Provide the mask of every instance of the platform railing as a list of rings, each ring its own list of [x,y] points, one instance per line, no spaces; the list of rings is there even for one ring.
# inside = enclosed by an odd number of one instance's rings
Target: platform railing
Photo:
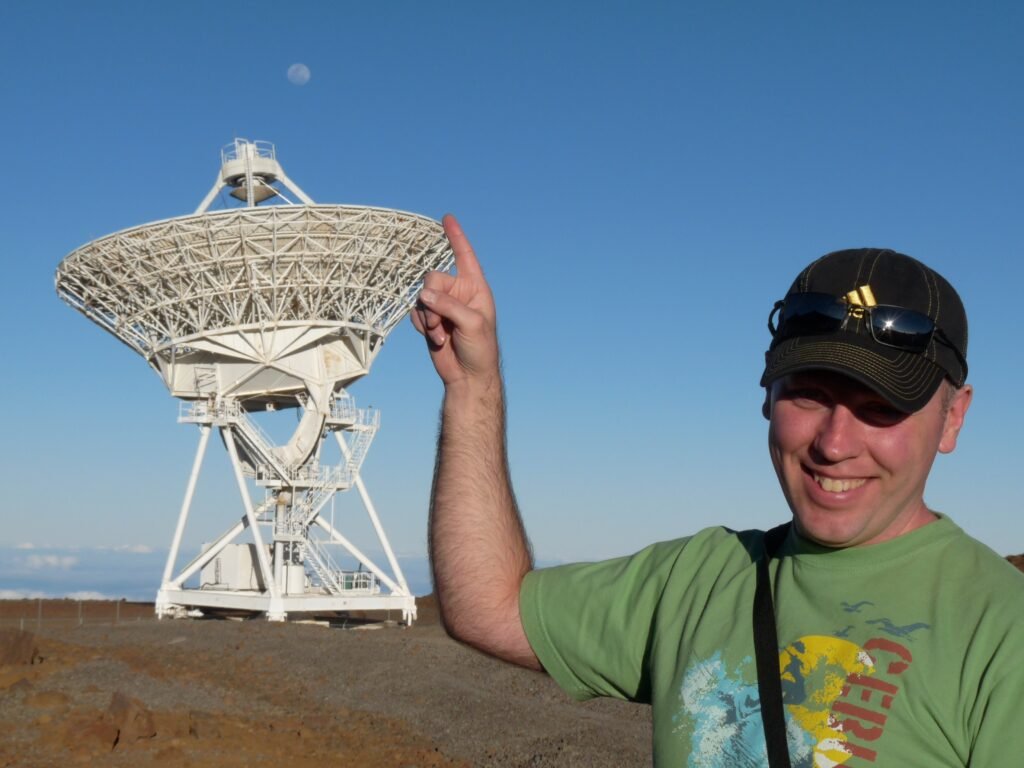
[[[325,546],[313,538],[309,538],[305,543],[304,553],[306,562],[310,565],[324,587],[333,594],[339,594],[356,592],[374,594],[379,593],[380,589],[379,583],[375,575],[368,571],[345,571],[336,564]]]
[[[344,391],[335,395],[332,399],[329,419],[349,423],[355,422],[357,415],[354,398]]]
[[[276,149],[273,143],[262,140],[248,141],[241,139],[236,139],[235,141],[224,146],[221,151],[222,164],[236,160],[243,159],[244,148],[253,147],[255,157],[261,157],[271,159],[276,159]]]

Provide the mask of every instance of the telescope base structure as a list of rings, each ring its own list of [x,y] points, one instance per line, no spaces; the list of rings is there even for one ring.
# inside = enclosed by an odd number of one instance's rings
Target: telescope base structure
[[[411,596],[387,595],[370,596],[356,595],[349,597],[309,594],[282,596],[275,602],[266,592],[248,591],[223,591],[166,587],[159,590],[157,597],[157,616],[175,618],[185,615],[192,609],[239,610],[265,613],[269,620],[284,621],[291,614],[322,614],[336,612],[369,611],[401,611],[404,622],[410,624],[416,613],[415,597]]]
[[[400,611],[404,623],[410,624],[417,618],[415,601],[358,471],[379,425],[379,413],[357,408],[346,391],[330,395],[327,405],[302,396],[296,402],[307,411],[288,446],[275,446],[235,399],[184,403],[178,421],[199,425],[200,439],[155,606],[158,618],[192,615],[204,609],[261,612],[271,621],[285,621],[290,615],[361,611]],[[239,519],[175,575],[175,566],[209,438],[217,427],[229,454],[244,511]],[[383,568],[336,529],[321,513],[337,492],[356,489],[389,567]],[[333,433],[343,456],[338,466],[320,466],[322,443]],[[357,565],[356,570],[340,568],[330,551],[339,546]],[[249,488],[250,480],[264,489],[264,502],[254,506]],[[296,445],[313,445],[296,459]],[[237,541],[248,531],[252,543]],[[184,585],[190,580],[200,582],[198,587]]]

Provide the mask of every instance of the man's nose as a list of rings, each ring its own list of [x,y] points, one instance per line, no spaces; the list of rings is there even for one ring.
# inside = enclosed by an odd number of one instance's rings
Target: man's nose
[[[823,417],[813,446],[823,459],[831,463],[838,462],[858,455],[862,447],[861,438],[860,422],[849,408],[838,403]]]

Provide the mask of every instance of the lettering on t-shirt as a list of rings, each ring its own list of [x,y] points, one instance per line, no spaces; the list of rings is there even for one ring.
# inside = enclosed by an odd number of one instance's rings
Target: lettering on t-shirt
[[[846,735],[845,748],[852,756],[874,763],[878,752],[870,746],[883,735],[888,713],[899,690],[898,679],[911,665],[913,658],[909,650],[901,644],[886,638],[875,637],[867,641],[862,648],[870,654],[873,661],[874,674],[870,676],[856,673],[849,674],[831,711],[837,728]]]

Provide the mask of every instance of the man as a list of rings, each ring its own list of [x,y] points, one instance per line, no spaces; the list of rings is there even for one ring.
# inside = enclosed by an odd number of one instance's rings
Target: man
[[[973,394],[966,380],[967,320],[957,293],[940,275],[909,257],[875,248],[832,253],[807,266],[769,316],[772,340],[763,377],[771,457],[794,520],[770,564],[786,732],[784,738],[793,766],[1007,766],[1020,764],[1024,750],[1024,577],[924,502],[924,487],[936,454],[953,451]],[[713,528],[681,540],[656,544],[629,558],[534,571],[510,482],[506,459],[503,394],[492,296],[474,254],[458,223],[449,215],[443,223],[455,253],[457,275],[428,274],[412,321],[426,341],[445,391],[430,519],[430,545],[436,592],[445,626],[453,636],[491,655],[550,674],[576,698],[609,695],[653,704],[655,764],[727,767],[767,765],[751,620],[758,564],[765,552],[764,533]]]

